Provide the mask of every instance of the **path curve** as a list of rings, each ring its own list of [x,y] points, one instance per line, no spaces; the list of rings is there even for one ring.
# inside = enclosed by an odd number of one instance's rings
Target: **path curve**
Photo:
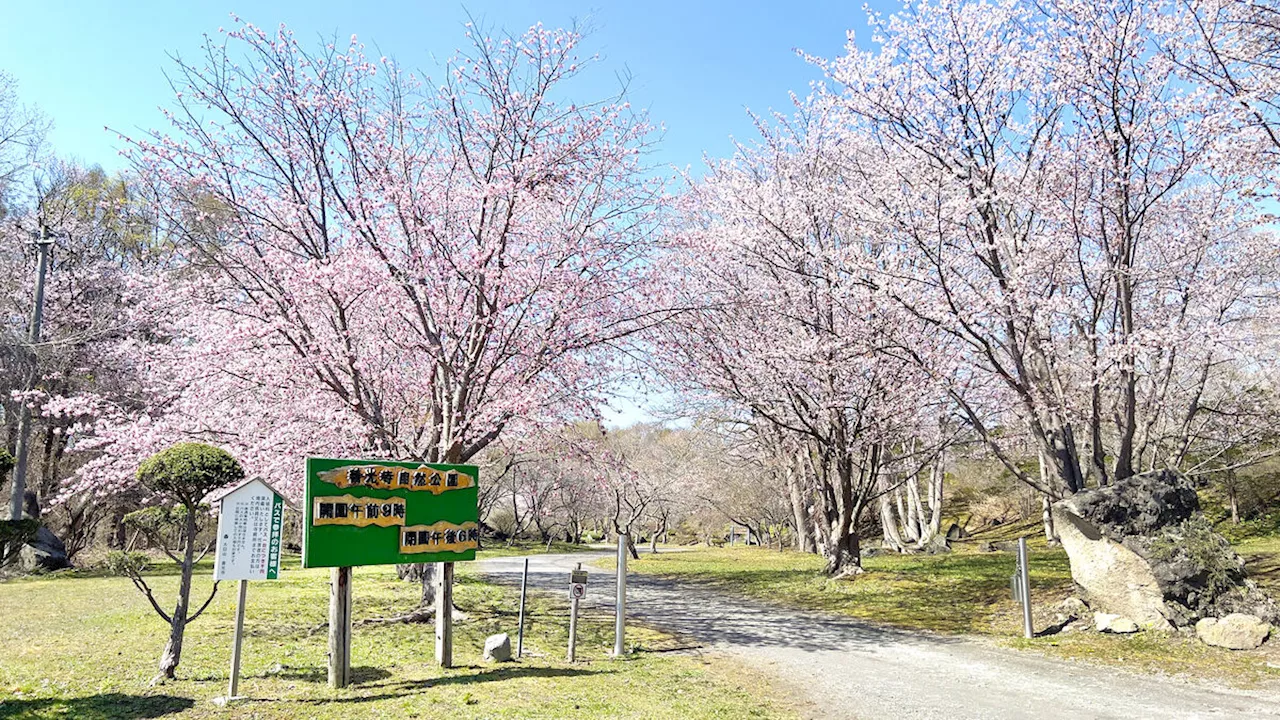
[[[888,629],[829,614],[785,609],[755,600],[728,596],[697,585],[632,574],[628,580],[628,615],[653,626],[694,640],[706,649],[721,652],[778,679],[780,684],[809,704],[801,711],[814,718],[980,718],[984,719],[1027,718],[1280,718],[1280,696],[1270,693],[1218,688],[1116,669],[1050,659],[1036,654],[995,647],[981,641]],[[579,562],[586,564],[609,554],[603,552],[530,556],[530,586],[545,590],[567,593],[568,572]],[[518,585],[524,557],[486,559],[475,563],[475,570],[498,582]],[[591,577],[586,607],[613,608],[615,573],[590,567]]]

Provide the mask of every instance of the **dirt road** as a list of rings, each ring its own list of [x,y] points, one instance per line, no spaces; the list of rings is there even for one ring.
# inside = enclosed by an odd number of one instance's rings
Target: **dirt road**
[[[807,703],[801,712],[815,718],[1152,718],[1280,718],[1280,695],[1198,685],[1107,668],[1048,659],[1032,653],[997,648],[981,641],[890,630],[826,614],[788,610],[757,601],[721,595],[707,589],[633,574],[629,579],[628,615],[696,642],[705,650],[723,653],[772,676]],[[530,586],[566,593],[568,572],[578,562],[588,562],[604,554],[531,555]],[[523,557],[478,561],[476,569],[496,581],[518,584]],[[592,567],[587,606],[612,608],[614,575]]]

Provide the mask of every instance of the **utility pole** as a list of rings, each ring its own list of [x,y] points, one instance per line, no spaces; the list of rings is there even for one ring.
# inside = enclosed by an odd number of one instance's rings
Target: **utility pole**
[[[31,366],[25,389],[29,393],[35,386],[40,373],[36,348],[40,342],[46,277],[50,252],[53,241],[47,225],[41,219],[39,236],[34,242],[38,251],[38,266],[34,301],[29,328],[28,347],[31,353]],[[10,519],[14,521],[22,520],[32,420],[30,409],[25,399],[19,408],[17,452],[10,501]]]

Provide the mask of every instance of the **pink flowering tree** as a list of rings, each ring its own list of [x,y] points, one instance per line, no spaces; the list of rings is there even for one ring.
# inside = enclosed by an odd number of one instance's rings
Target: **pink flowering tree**
[[[1103,484],[1151,467],[1181,467],[1212,417],[1253,403],[1226,379],[1259,352],[1250,329],[1276,270],[1274,244],[1262,230],[1266,218],[1248,195],[1250,173],[1237,158],[1239,135],[1229,132],[1236,117],[1211,95],[1180,81],[1176,66],[1159,50],[1169,18],[1166,4],[1141,2],[978,3],[935,0],[874,23],[877,48],[866,52],[850,45],[848,56],[824,65],[837,86],[826,99],[844,113],[846,165],[856,173],[867,211],[911,258],[901,274],[884,277],[886,294],[931,331],[898,333],[899,345],[931,367],[925,353],[945,337],[963,351],[964,373],[932,372],[935,377],[954,377],[948,392],[969,423],[1016,477],[1052,496],[1081,489],[1088,478]],[[1023,429],[1049,470],[1044,481],[1018,463],[999,428]]]
[[[903,450],[934,402],[932,379],[909,359],[892,351],[895,329],[920,325],[888,300],[878,277],[896,270],[900,254],[880,242],[873,226],[863,222],[859,195],[850,188],[841,160],[840,137],[826,104],[803,102],[796,118],[776,118],[776,128],[762,126],[763,138],[756,147],[741,147],[735,158],[712,166],[706,178],[690,185],[664,261],[674,305],[700,308],[680,314],[651,335],[664,374],[677,387],[706,403],[709,413],[751,428],[788,461],[783,461],[797,513],[807,515],[796,527],[811,530],[831,574],[860,572],[860,524],[869,505],[883,492],[883,474],[903,470],[918,458]]]
[[[250,470],[298,490],[297,460],[305,454],[359,452],[432,461],[466,462],[511,427],[585,412],[610,376],[610,362],[600,348],[641,328],[659,314],[637,303],[646,283],[644,260],[660,197],[638,164],[650,127],[619,98],[581,106],[562,102],[560,87],[587,64],[576,57],[578,34],[535,27],[520,37],[473,37],[472,48],[449,62],[447,81],[432,89],[384,59],[366,60],[358,42],[304,49],[284,27],[272,34],[247,24],[207,43],[202,64],[178,61],[170,130],[128,140],[134,160],[155,189],[166,223],[189,266],[155,287],[172,333],[152,359],[170,395],[146,413],[129,416],[100,436],[116,448],[87,482],[110,487],[135,456],[171,435],[203,435],[236,447]]]
[[[613,362],[605,349],[661,317],[643,298],[648,280],[645,260],[662,196],[640,163],[651,128],[620,96],[580,105],[567,101],[562,87],[592,62],[578,57],[579,34],[536,26],[519,36],[492,37],[471,30],[469,48],[450,60],[437,87],[398,68],[390,58],[367,59],[358,41],[305,48],[283,27],[272,33],[245,23],[206,42],[200,62],[176,61],[169,129],[127,139],[130,156],[155,193],[158,209],[186,265],[153,288],[168,335],[145,353],[155,381],[149,407],[100,424],[95,440],[100,455],[82,474],[81,490],[114,491],[131,485],[128,469],[140,458],[177,439],[200,439],[233,449],[249,473],[269,478],[287,492],[300,492],[300,459],[309,454],[362,455],[441,462],[468,462],[504,434],[587,414],[611,379]]]

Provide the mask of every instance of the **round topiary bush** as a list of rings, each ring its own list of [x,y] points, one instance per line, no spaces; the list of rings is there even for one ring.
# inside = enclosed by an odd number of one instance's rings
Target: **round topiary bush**
[[[156,493],[193,507],[210,492],[243,479],[245,474],[238,461],[227,452],[219,448],[199,443],[190,442],[177,444],[145,460],[139,467],[137,475],[139,482]]]

